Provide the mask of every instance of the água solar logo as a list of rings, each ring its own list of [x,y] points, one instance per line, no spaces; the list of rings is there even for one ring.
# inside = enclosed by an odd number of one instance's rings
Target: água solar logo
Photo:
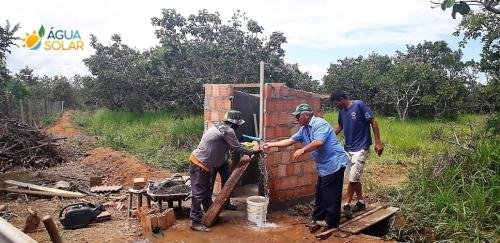
[[[34,29],[33,32],[31,34],[27,33],[26,32],[26,37],[23,39],[24,43],[23,47],[24,47],[28,48],[32,50],[38,50],[41,45],[42,41],[42,37],[43,37],[45,33],[45,29],[43,25],[41,25],[41,26],[38,32],[37,33]]]
[[[28,48],[32,50],[37,50],[43,45],[44,50],[66,51],[79,50],[83,50],[84,44],[82,39],[78,30],[73,30],[55,29],[52,26],[47,34],[45,27],[42,24],[37,33],[34,29],[31,34],[27,33],[25,38],[23,39],[24,43],[23,47]],[[46,40],[42,40],[46,33]]]

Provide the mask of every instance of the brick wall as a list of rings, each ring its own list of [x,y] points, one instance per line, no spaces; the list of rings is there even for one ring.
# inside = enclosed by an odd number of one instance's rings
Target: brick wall
[[[204,124],[205,130],[214,124],[214,122],[220,122],[224,117],[225,113],[231,109],[231,103],[229,99],[229,96],[233,95],[234,89],[231,85],[227,84],[204,84],[205,93],[204,106]]]
[[[293,159],[293,152],[298,149],[303,147],[302,144],[296,144],[287,148],[274,148],[266,154],[266,163],[269,174],[269,182],[270,198],[271,202],[280,202],[312,195],[314,194],[317,177],[315,170],[315,165],[309,152],[297,161]],[[316,115],[322,116],[321,105],[321,98],[316,94],[289,88],[282,84],[266,84],[265,95],[265,111],[264,115],[265,133],[265,137],[266,141],[275,141],[288,138],[301,127],[290,113],[294,110],[296,106],[302,103],[307,103],[312,107]]]
[[[314,194],[317,177],[314,162],[309,154],[305,155],[298,161],[293,160],[293,152],[297,149],[301,148],[302,144],[297,144],[287,148],[273,148],[267,155],[265,160],[268,170],[269,180],[270,202],[277,203],[309,196]],[[290,137],[294,133],[301,127],[290,113],[296,108],[296,106],[302,103],[308,103],[314,110],[316,115],[321,116],[323,115],[321,108],[321,99],[319,95],[312,93],[289,88],[282,84],[273,83],[265,85],[264,132],[264,138],[268,141],[275,141]],[[205,84],[205,97],[204,112],[205,130],[216,122],[223,119],[225,113],[231,109],[229,98],[234,92],[234,88],[229,84]],[[219,191],[220,186],[218,177],[215,187],[215,191]]]

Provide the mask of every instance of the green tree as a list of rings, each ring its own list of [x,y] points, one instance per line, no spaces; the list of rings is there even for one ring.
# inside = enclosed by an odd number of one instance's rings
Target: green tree
[[[10,46],[15,45],[14,41],[19,38],[14,36],[15,32],[20,28],[20,25],[18,24],[11,26],[9,21],[7,19],[5,26],[0,26],[0,107],[3,110],[4,105],[7,99],[9,94],[6,89],[7,87],[7,83],[10,81],[11,77],[7,68],[6,61],[6,56],[10,51]],[[9,88],[13,88],[13,84],[9,84]]]

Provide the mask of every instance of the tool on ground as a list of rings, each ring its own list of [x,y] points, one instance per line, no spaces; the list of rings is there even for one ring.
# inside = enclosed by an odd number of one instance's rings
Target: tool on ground
[[[96,205],[89,203],[76,203],[74,204],[70,204],[66,206],[61,210],[59,215],[59,219],[61,223],[65,229],[76,229],[85,227],[89,224],[96,221],[98,216],[101,212],[105,211],[104,207],[100,204]],[[63,212],[68,208],[67,212],[63,216]]]

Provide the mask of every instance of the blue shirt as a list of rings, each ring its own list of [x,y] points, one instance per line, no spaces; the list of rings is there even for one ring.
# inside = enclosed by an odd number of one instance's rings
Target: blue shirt
[[[339,112],[338,121],[339,125],[343,128],[345,139],[345,147],[346,151],[350,152],[354,152],[366,149],[369,149],[370,145],[372,144],[371,139],[371,134],[370,130],[371,122],[373,119],[373,114],[371,110],[365,103],[360,100],[353,100],[351,107],[347,109],[341,109]]]
[[[324,144],[316,150],[312,151],[312,155],[316,163],[316,169],[319,176],[326,176],[334,173],[342,167],[346,167],[348,159],[346,153],[338,141],[334,132],[330,124],[325,120],[314,115],[307,126],[302,126],[297,133],[296,133],[291,137],[294,141],[303,143],[304,145],[308,145],[314,140],[321,140]]]

